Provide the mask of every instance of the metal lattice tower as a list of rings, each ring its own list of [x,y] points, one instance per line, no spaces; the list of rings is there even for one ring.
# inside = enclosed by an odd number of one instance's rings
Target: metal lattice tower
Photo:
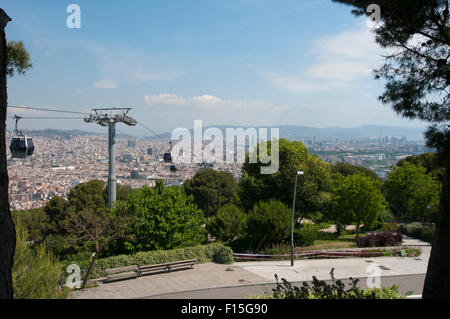
[[[115,137],[116,123],[123,123],[129,126],[134,126],[138,123],[136,120],[127,115],[131,108],[108,108],[104,109],[93,109],[93,114],[83,120],[88,123],[96,123],[104,127],[108,126],[108,144],[109,160],[108,183],[108,206],[112,207],[116,199],[116,185],[115,160]]]

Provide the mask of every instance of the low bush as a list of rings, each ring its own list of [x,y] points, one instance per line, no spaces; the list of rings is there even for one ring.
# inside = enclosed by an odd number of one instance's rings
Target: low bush
[[[318,236],[317,234],[318,232],[317,230],[311,227],[305,227],[299,230],[298,229],[294,230],[294,242],[296,246],[303,246],[301,247],[309,246],[313,245]]]
[[[400,225],[398,223],[394,222],[387,222],[382,224],[381,229],[383,231],[392,231],[397,232],[395,231],[400,231]]]
[[[401,229],[406,235],[413,237],[417,239],[423,240],[431,243],[433,240],[435,233],[435,227],[433,224],[429,224],[417,222],[413,222],[402,226]]]
[[[197,259],[197,263],[213,262],[225,264],[231,264],[233,261],[233,253],[232,249],[221,244],[215,243],[208,245],[176,249],[172,250],[158,251],[140,252],[130,255],[122,255],[111,257],[98,259],[95,264],[94,268],[88,279],[92,279],[104,277],[106,269],[123,267],[133,265],[139,266],[157,264],[177,261],[189,259]],[[77,264],[81,269],[81,276],[84,277],[89,266],[90,258],[86,258],[86,253],[80,259],[75,256],[70,259],[64,261],[62,269],[64,278],[67,278],[66,270],[68,265],[73,264]]]
[[[283,242],[282,243],[269,246],[266,246],[261,252],[262,255],[290,255],[291,249],[291,248],[290,244]],[[272,258],[276,260],[279,259],[286,259],[284,258]]]
[[[301,287],[294,286],[283,278],[280,284],[277,274],[275,277],[277,282],[276,286],[272,291],[273,295],[266,295],[262,298],[279,299],[401,299],[405,298],[398,293],[398,287],[386,288],[364,289],[357,287],[359,280],[357,279],[350,278],[351,281],[350,288],[346,289],[345,284],[340,280],[335,280],[334,275],[334,269],[332,269],[330,273],[332,281],[331,285],[314,277],[311,285],[305,282]]]
[[[375,233],[369,234],[364,237],[360,237],[355,240],[358,247],[380,247],[397,246],[401,245],[402,241],[403,241],[403,237],[402,233],[398,232],[392,232],[384,231],[386,232]]]

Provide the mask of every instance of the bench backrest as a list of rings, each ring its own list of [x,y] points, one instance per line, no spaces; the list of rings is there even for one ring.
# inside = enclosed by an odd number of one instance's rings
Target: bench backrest
[[[107,269],[105,271],[106,274],[114,274],[122,272],[135,271],[139,270],[137,265],[133,265],[131,266],[123,267],[119,268]]]

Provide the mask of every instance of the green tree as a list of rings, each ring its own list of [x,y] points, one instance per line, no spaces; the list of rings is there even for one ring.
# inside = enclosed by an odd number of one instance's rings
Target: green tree
[[[134,233],[136,240],[127,242],[126,245],[129,251],[137,251],[162,250],[186,247],[198,245],[205,241],[206,237],[206,232],[203,226],[205,223],[203,213],[193,202],[193,197],[186,195],[181,187],[164,187],[163,181],[158,181],[155,188],[144,187],[133,191],[124,202],[118,203],[118,207],[132,213],[136,214],[136,222],[134,226]]]
[[[231,173],[222,171],[217,171],[210,169],[203,169],[198,171],[192,179],[188,179],[182,184],[187,195],[193,195],[194,201],[197,205],[198,208],[202,209],[206,217],[210,217],[215,216],[218,210],[223,206],[230,203],[235,203],[237,199],[238,185]]]
[[[305,175],[299,178],[297,191],[296,210],[304,215],[310,215],[322,210],[327,198],[326,193],[330,191],[331,181],[331,166],[316,156],[311,155],[303,144],[298,141],[289,141],[285,139],[279,139],[279,171],[271,175],[262,175],[260,169],[265,164],[262,164],[258,155],[258,163],[248,163],[249,153],[246,162],[243,166],[242,177],[239,183],[240,188],[239,195],[243,207],[247,210],[251,210],[254,204],[264,200],[273,199],[279,200],[288,206],[292,206],[295,182],[295,178],[298,171],[304,171]],[[271,142],[269,140],[267,148],[270,151]]]
[[[425,168],[419,165],[416,165],[405,162],[400,166],[395,168],[393,172],[389,173],[384,185],[384,189],[387,200],[391,205],[393,213],[398,217],[405,217],[412,220],[429,221],[435,221],[438,213],[439,201],[441,194],[441,183],[431,176],[431,174],[427,174]]]
[[[12,213],[13,219],[15,224],[20,223],[28,232],[28,239],[34,242],[41,243],[44,241],[48,227],[49,227],[48,218],[45,213],[43,208],[40,208],[27,211],[13,211]]]
[[[16,222],[16,227],[17,237],[12,276],[14,285],[14,298],[19,299],[52,299],[65,298],[68,292],[67,289],[59,290],[61,266],[59,262],[51,253],[46,250],[46,246],[43,244],[32,247],[29,243],[28,231],[19,218]]]
[[[445,164],[439,156],[435,153],[426,153],[416,156],[409,156],[404,159],[400,160],[397,164],[397,166],[401,166],[405,163],[408,163],[416,165],[422,165],[426,170],[427,175],[430,173],[433,177],[441,179],[445,173]]]
[[[92,180],[86,183],[81,183],[77,185],[69,192],[68,197],[68,201],[67,208],[72,211],[81,211],[87,208],[91,208],[95,210],[105,211],[107,205],[106,182],[99,180]]]
[[[226,242],[230,242],[236,238],[245,235],[245,232],[247,216],[242,210],[233,204],[227,204],[219,209],[217,213],[208,223],[208,229],[213,236],[222,241]]]
[[[69,233],[71,242],[89,249],[94,246],[94,252],[87,272],[83,280],[83,285],[86,285],[89,277],[92,271],[98,256],[108,243],[120,239],[130,239],[134,238],[131,234],[132,230],[131,226],[134,221],[134,216],[131,214],[127,214],[120,210],[112,212],[108,210],[95,210],[91,208],[87,208],[81,211],[73,212],[69,212],[68,225],[67,229]]]
[[[337,163],[336,165],[332,166],[333,173],[339,173],[345,176],[357,174],[362,174],[371,178],[375,180],[379,180],[378,176],[375,172],[368,168],[361,166],[357,166],[346,163]]]
[[[7,44],[7,74],[12,77],[16,74],[25,74],[27,70],[33,67],[32,66],[30,56],[26,49],[25,49],[24,45],[22,41],[16,41],[10,40]]]
[[[359,238],[360,226],[364,224],[368,225],[376,221],[377,217],[386,209],[385,199],[380,189],[381,183],[373,180],[369,177],[359,174],[354,175],[349,175],[345,177],[336,178],[333,189],[333,195],[332,204],[334,216],[337,223],[343,225],[356,224],[356,238]]]
[[[262,201],[256,204],[248,216],[247,229],[249,235],[260,240],[255,250],[257,253],[266,241],[274,242],[278,242],[286,239],[290,231],[291,217],[291,211],[285,204],[280,201],[274,200],[269,200],[268,202]]]
[[[385,56],[385,64],[375,71],[376,79],[386,79],[385,90],[380,99],[383,103],[390,104],[396,113],[406,118],[423,120],[429,122],[430,126],[425,135],[428,146],[435,149],[445,165],[446,170],[443,179],[443,188],[440,202],[439,215],[423,293],[423,298],[450,298],[450,244],[450,193],[450,72],[449,53],[450,49],[450,35],[449,0],[377,0],[381,10],[381,23],[374,31],[377,43],[384,48],[389,48],[391,53]],[[354,15],[372,14],[366,11],[372,0],[332,0],[337,2],[352,6]]]

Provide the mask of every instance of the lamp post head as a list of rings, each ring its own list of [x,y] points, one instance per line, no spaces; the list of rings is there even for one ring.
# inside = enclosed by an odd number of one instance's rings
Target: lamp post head
[[[297,175],[304,175],[304,172],[303,171],[299,171],[298,170]]]

